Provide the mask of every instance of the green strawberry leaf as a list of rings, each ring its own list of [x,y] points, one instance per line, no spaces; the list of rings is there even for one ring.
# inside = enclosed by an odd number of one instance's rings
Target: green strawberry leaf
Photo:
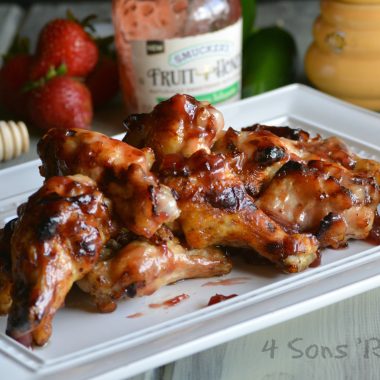
[[[22,89],[22,93],[28,92],[34,89],[44,86],[46,82],[57,76],[65,75],[67,72],[67,67],[65,63],[62,63],[60,66],[56,67],[50,66],[46,74],[42,77],[35,81],[30,81],[25,84]]]
[[[92,23],[97,17],[97,15],[92,14],[85,17],[84,19],[80,20],[77,18],[76,17],[71,10],[72,9],[67,9],[66,14],[66,18],[81,25],[84,28],[82,29],[86,29],[89,31],[93,33],[95,33],[95,29]]]

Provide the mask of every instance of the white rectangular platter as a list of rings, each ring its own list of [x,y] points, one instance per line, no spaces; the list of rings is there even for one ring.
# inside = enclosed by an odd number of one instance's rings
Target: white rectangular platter
[[[71,295],[65,307],[58,312],[54,321],[53,335],[47,346],[30,351],[5,336],[6,318],[0,316],[0,359],[1,377],[12,379],[113,379],[125,378],[238,337],[303,314],[376,287],[380,285],[380,248],[364,242],[351,242],[347,249],[323,251],[321,266],[296,274],[283,274],[274,267],[237,263],[231,273],[222,279],[232,279],[228,285],[203,286],[208,282],[221,279],[204,279],[188,280],[163,288],[149,297],[121,301],[116,311],[110,314],[97,314],[84,296],[76,294]],[[291,85],[280,89],[221,108],[225,116],[226,126],[238,128],[258,122],[276,125],[288,125],[302,128],[312,133],[319,133],[324,136],[336,135],[342,138],[358,153],[380,161],[380,115],[345,103],[303,85]],[[18,204],[42,183],[38,173],[38,160],[18,166],[0,171],[0,227],[13,215]],[[184,293],[190,297],[172,308],[151,309],[148,304],[161,302]],[[235,294],[239,296],[206,308],[210,297],[217,293],[226,295]],[[127,318],[137,313],[142,313],[139,318]]]

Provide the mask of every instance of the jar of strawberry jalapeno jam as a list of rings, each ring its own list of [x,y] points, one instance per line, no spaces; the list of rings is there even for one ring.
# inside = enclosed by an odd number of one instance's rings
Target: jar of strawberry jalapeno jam
[[[113,0],[113,21],[115,29],[115,38],[124,100],[129,113],[148,112],[159,102],[177,93],[186,93],[194,96],[199,100],[209,101],[213,104],[220,104],[240,99],[241,74],[242,25],[240,0]]]

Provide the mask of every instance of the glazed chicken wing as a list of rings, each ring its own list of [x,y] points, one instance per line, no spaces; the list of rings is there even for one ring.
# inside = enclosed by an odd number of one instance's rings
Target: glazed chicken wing
[[[181,211],[179,223],[189,245],[194,248],[203,248],[214,245],[222,245],[242,247],[250,247],[288,272],[297,272],[306,268],[317,258],[318,242],[312,235],[302,234],[289,234],[261,210],[247,193],[242,182],[229,166],[228,162],[223,155],[208,154],[204,151],[199,151],[187,159],[167,155],[160,168],[161,180],[176,192],[178,205]]]
[[[268,185],[275,175],[287,162],[292,161],[304,164],[310,161],[315,160],[337,163],[349,169],[353,168],[356,163],[356,157],[341,140],[335,137],[323,139],[318,135],[312,138],[308,133],[300,129],[294,129],[287,127],[274,127],[258,124],[251,127],[244,128],[240,131],[236,131],[230,128],[217,140],[212,151],[225,154],[233,169],[242,180],[249,194],[254,197],[258,197],[262,190]]]
[[[239,132],[229,129],[212,149],[217,152],[223,152],[227,157],[234,171],[242,180],[248,192],[257,199],[257,206],[288,230],[303,233],[317,233],[322,247],[328,246],[337,247],[345,245],[348,239],[362,239],[368,236],[372,226],[379,199],[377,178],[380,171],[375,161],[361,159],[351,152],[345,143],[335,136],[323,139],[319,136],[312,138],[307,132],[286,127],[273,127],[256,124]]]
[[[131,297],[149,295],[161,287],[183,279],[216,276],[229,273],[231,269],[231,262],[220,249],[209,247],[210,248],[187,250],[181,245],[176,238],[172,238],[167,241],[157,242],[156,243],[143,240],[135,240],[120,249],[114,256],[107,260],[100,260],[95,266],[78,284],[81,289],[94,297],[99,310],[105,312],[113,311],[116,307],[115,301],[124,296]]]
[[[140,150],[119,141],[98,133],[78,129],[74,130],[51,129],[38,144],[38,151],[42,161],[41,174],[47,178],[56,175],[67,175],[82,174],[88,176],[97,182],[99,187],[113,202],[117,214],[124,224],[132,231],[139,235],[150,238],[163,223],[169,222],[177,218],[179,212],[171,192],[167,187],[159,184],[156,177],[149,171],[155,157],[150,149]]]
[[[30,197],[27,203],[19,208],[19,219],[15,227],[11,241],[11,253],[13,288],[12,296],[13,300],[8,319],[7,334],[27,346],[33,344],[42,345],[46,343],[51,334],[52,320],[58,308],[63,305],[65,298],[73,283],[92,269],[97,260],[104,243],[109,239],[111,228],[109,207],[103,195],[98,190],[94,181],[81,175],[69,177],[53,177],[46,181],[42,188]]]
[[[311,137],[309,133],[301,129],[282,126],[279,127],[256,124],[251,127],[243,128],[242,132],[252,132],[267,131],[281,138],[284,143],[287,144],[291,143],[297,151],[296,155],[305,162],[313,160],[319,160],[338,163],[348,169],[353,169],[358,158],[340,138],[333,136],[327,138],[323,138],[319,135]],[[293,140],[293,144],[290,140]]]
[[[322,247],[331,246],[335,248],[346,244],[348,239],[365,239],[371,231],[377,207],[380,201],[379,187],[375,180],[349,170],[340,165],[323,161],[310,161],[307,165],[291,162],[282,167],[275,177],[259,197],[257,205],[279,223],[299,232],[310,232],[317,233]]]
[[[202,149],[209,152],[211,147],[219,136],[224,126],[224,120],[222,114],[207,102],[200,102],[188,95],[181,95],[177,94],[168,100],[157,105],[151,113],[130,115],[125,121],[123,125],[127,128],[127,133],[123,140],[128,143],[139,148],[145,147],[149,147],[154,150],[156,157],[159,161],[165,156],[169,154],[180,154],[186,157],[190,156],[197,151]]]

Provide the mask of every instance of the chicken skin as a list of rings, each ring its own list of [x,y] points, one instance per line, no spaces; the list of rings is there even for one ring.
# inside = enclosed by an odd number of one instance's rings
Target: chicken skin
[[[108,137],[99,133],[77,129],[73,130],[51,129],[38,144],[38,151],[42,161],[41,174],[46,178],[56,175],[66,175],[83,174],[93,179],[106,196],[112,200],[117,214],[127,228],[139,235],[149,238],[159,229],[162,224],[175,220],[180,213],[170,189],[158,183],[157,178],[149,171],[155,157],[150,149],[139,150],[120,141]]]
[[[257,205],[280,224],[299,232],[311,232],[316,233],[323,247],[329,246],[337,248],[346,244],[349,239],[365,239],[371,231],[380,197],[379,187],[375,180],[349,170],[338,164],[329,163],[325,161],[310,161],[307,165],[291,162],[282,167],[275,177],[259,197]]]
[[[380,186],[380,163],[374,160],[359,158],[361,157],[356,157],[356,164],[354,170],[355,172],[360,173],[370,178],[374,178]]]
[[[262,129],[258,130],[246,130],[239,132],[229,128],[213,147],[213,151],[225,155],[229,162],[231,167],[243,182],[248,193],[253,197],[257,197],[265,186],[269,183],[277,172],[284,164],[290,160],[301,160],[301,159],[293,141],[282,138],[267,130]]]
[[[130,297],[149,295],[161,287],[183,279],[192,278],[217,276],[229,273],[232,268],[231,262],[220,249],[211,247],[202,249],[187,250],[179,243],[178,239],[171,237],[168,241],[153,242],[141,239],[132,241],[123,247],[113,256],[106,260],[99,260],[93,269],[81,280],[77,283],[81,289],[94,297],[99,310],[103,312],[113,311],[116,307],[115,301],[125,296]]]
[[[176,192],[178,205],[181,211],[178,221],[190,247],[199,249],[215,245],[221,245],[243,247],[250,247],[288,272],[297,272],[306,268],[317,258],[318,242],[314,236],[305,234],[289,234],[278,224],[264,213],[247,193],[243,183],[230,167],[224,155],[209,154],[202,150],[187,159],[167,155],[160,168],[161,180]]]
[[[18,209],[19,217],[11,239],[11,253],[13,288],[12,293],[13,302],[8,317],[7,334],[26,346],[45,344],[51,335],[52,320],[56,312],[63,304],[66,296],[74,282],[81,278],[92,269],[105,242],[109,239],[111,229],[109,205],[97,188],[94,181],[81,175],[70,177],[53,177],[46,181],[42,188],[30,197],[27,203]]]
[[[154,150],[158,162],[165,156],[171,154],[180,154],[185,157],[189,157],[198,150],[204,150],[210,153],[210,149],[219,136],[224,126],[224,120],[222,114],[207,102],[200,102],[188,95],[182,95],[178,94],[165,101],[160,103],[155,107],[151,113],[130,115],[123,123],[127,130],[127,133],[123,140],[129,144],[138,148],[149,147]]]

